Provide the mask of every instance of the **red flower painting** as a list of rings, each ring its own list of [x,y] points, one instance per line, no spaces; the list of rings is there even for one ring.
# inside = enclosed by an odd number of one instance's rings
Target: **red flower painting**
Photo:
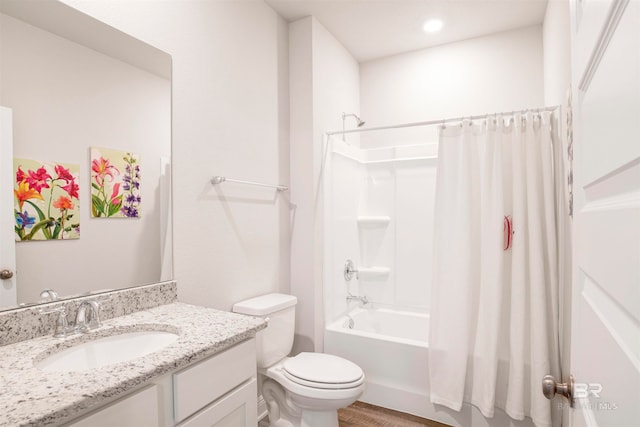
[[[79,194],[78,175],[79,165],[65,165],[58,163],[45,163],[27,159],[21,159],[15,158],[14,165],[16,184],[14,188],[15,204],[14,212],[15,220],[14,228],[17,241],[42,240],[59,240],[79,238]]]

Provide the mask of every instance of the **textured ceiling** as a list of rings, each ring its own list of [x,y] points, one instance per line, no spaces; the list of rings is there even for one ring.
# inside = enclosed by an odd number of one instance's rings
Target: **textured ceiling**
[[[289,22],[311,15],[319,20],[351,53],[355,59],[361,62],[396,54],[523,27],[542,24],[548,0],[264,0],[277,12]],[[423,22],[431,18],[441,18],[446,25],[438,34],[427,34],[422,29]]]

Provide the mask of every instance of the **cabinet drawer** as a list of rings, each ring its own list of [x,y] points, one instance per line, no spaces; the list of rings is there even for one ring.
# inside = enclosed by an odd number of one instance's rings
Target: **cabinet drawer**
[[[75,427],[112,427],[114,426],[123,427],[155,426],[159,425],[158,387],[155,384],[140,391],[125,397],[87,416],[72,422],[68,425]]]
[[[250,339],[210,358],[173,375],[174,395],[174,414],[176,423],[183,420],[255,375],[256,371],[256,356],[255,339]]]

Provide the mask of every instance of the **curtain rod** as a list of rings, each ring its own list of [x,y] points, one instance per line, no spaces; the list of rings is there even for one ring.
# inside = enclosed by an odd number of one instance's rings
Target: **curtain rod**
[[[364,127],[346,130],[327,132],[328,136],[339,134],[355,133],[380,130],[393,129],[441,124],[453,122],[460,122],[466,119],[469,120],[474,120],[483,119],[491,116],[506,115],[512,115],[518,113],[534,112],[553,111],[561,107],[560,105],[547,107],[530,109],[518,110],[496,113],[473,116],[464,116],[456,118],[445,119],[392,125],[373,127]]]

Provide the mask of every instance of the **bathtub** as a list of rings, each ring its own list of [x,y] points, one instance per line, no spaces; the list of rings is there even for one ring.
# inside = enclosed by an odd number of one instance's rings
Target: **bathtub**
[[[366,390],[360,400],[369,403],[429,418],[437,419],[424,411],[425,404],[429,401],[428,394],[428,348],[429,314],[381,307],[357,308],[328,325],[325,330],[324,345],[325,352],[343,357],[359,365],[364,370],[366,381]]]
[[[372,404],[401,411],[457,427],[469,426],[480,427],[535,427],[529,417],[522,421],[511,420],[503,411],[496,409],[494,419],[485,419],[478,409],[465,403],[459,413],[445,407],[433,405],[429,400],[428,349],[429,317],[428,313],[367,305],[366,308],[357,308],[328,325],[324,332],[324,353],[334,354],[352,361],[360,366],[365,374],[366,389],[360,400]]]

